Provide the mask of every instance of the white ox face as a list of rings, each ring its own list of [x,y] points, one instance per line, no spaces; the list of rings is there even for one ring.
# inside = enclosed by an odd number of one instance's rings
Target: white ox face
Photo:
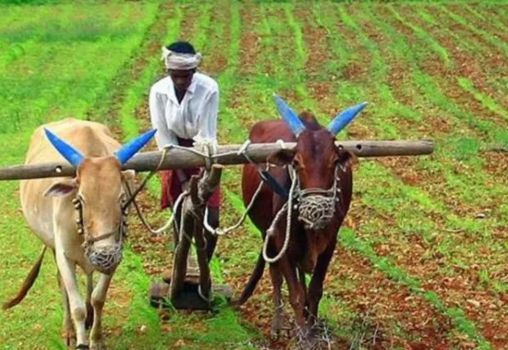
[[[122,250],[123,240],[127,232],[126,219],[127,212],[124,206],[128,199],[125,185],[133,178],[133,172],[122,172],[118,160],[114,157],[104,157],[102,158],[90,158],[84,159],[77,169],[77,174],[76,178],[56,183],[47,190],[46,195],[51,196],[65,196],[72,197],[76,210],[76,223],[78,231],[83,236],[85,253],[91,265],[100,272],[108,274],[113,272],[122,259]]]
[[[72,202],[76,211],[76,231],[83,236],[83,244],[84,252],[93,267],[103,273],[110,274],[114,271],[122,258],[122,243],[127,230],[126,221],[128,196],[126,186],[133,176],[133,171],[122,172],[120,167],[153,137],[155,129],[142,135],[125,145],[112,156],[86,158],[81,153],[46,129],[48,138],[55,148],[72,164],[76,166],[76,177],[72,179],[65,179],[52,185],[46,192],[45,196],[67,196],[73,198]]]

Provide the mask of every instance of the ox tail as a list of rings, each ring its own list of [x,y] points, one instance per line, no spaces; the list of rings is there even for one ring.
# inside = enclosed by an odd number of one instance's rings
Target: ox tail
[[[47,247],[48,246],[44,246],[35,265],[32,267],[28,275],[25,279],[23,283],[16,296],[9,301],[3,304],[3,309],[5,310],[13,307],[20,303],[25,297],[33,285],[38,276]]]
[[[265,261],[263,257],[262,253],[260,253],[255,267],[240,297],[233,303],[236,305],[241,305],[245,303],[249,299],[253,293],[259,281],[263,274],[265,265]]]

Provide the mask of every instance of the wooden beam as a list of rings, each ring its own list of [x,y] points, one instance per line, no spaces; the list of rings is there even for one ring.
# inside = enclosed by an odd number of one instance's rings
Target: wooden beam
[[[338,141],[337,144],[360,157],[412,156],[431,154],[434,148],[433,142],[428,140],[400,141],[373,141],[359,140],[357,141]],[[13,166],[0,169],[0,180],[12,180],[31,179],[51,177],[71,176],[75,174],[74,167],[64,161],[56,163],[46,163],[27,165]],[[159,169],[177,169],[203,167],[206,163],[205,159],[201,156],[184,149],[175,148],[169,150]],[[124,169],[133,169],[139,172],[155,170],[161,161],[162,151],[139,153],[123,166]],[[216,163],[224,165],[242,164],[248,162],[246,158],[237,152],[241,149],[241,145],[222,145],[217,147]],[[261,163],[266,161],[267,156],[281,149],[282,145],[278,143],[267,143],[265,144],[252,144],[248,147],[247,154],[253,161]],[[284,143],[284,149],[294,150],[296,143]]]

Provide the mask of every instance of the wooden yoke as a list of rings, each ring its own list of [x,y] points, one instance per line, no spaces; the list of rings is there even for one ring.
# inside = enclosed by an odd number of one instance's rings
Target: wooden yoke
[[[173,268],[169,295],[173,305],[177,308],[185,307],[190,308],[185,299],[189,299],[182,295],[185,291],[185,286],[193,276],[188,276],[187,270],[189,263],[189,251],[192,239],[195,239],[197,257],[199,269],[199,287],[198,294],[202,300],[200,302],[192,301],[191,304],[198,309],[198,305],[205,303],[208,308],[209,306],[211,294],[211,281],[209,263],[206,252],[206,241],[204,235],[204,231],[203,220],[207,202],[219,184],[223,167],[222,165],[214,164],[209,172],[207,170],[201,178],[196,175],[192,176],[188,184],[189,195],[183,200],[182,207],[182,217],[183,223],[180,228],[179,237],[179,241],[176,247],[173,263]]]

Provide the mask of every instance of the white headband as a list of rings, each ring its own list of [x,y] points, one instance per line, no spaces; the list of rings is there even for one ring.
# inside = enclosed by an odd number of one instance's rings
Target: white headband
[[[182,70],[187,70],[194,69],[198,66],[201,61],[202,57],[201,53],[191,54],[179,53],[169,50],[165,47],[162,47],[162,55],[161,60],[163,60],[167,69]]]

